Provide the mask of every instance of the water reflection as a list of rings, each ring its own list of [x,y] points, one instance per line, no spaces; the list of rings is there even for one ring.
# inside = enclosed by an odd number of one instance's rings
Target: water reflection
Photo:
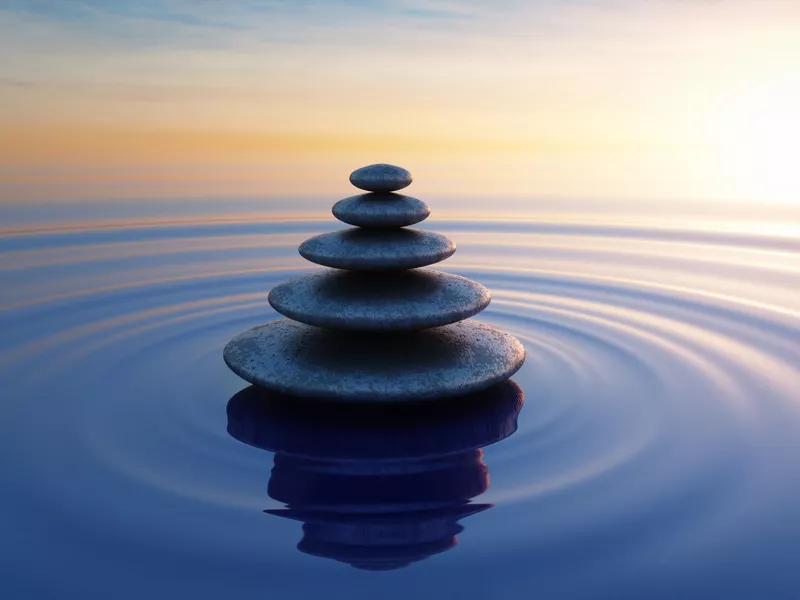
[[[396,570],[452,548],[463,528],[458,521],[493,506],[469,502],[489,488],[489,478],[481,448],[510,436],[516,429],[518,414],[524,402],[521,388],[509,380],[486,391],[450,400],[442,404],[421,404],[410,406],[346,406],[301,400],[249,387],[236,394],[228,403],[228,433],[238,441],[276,453],[268,489],[269,496],[287,506],[282,509],[264,511],[269,514],[303,522],[303,537],[297,548],[306,554],[342,561],[362,570]]]

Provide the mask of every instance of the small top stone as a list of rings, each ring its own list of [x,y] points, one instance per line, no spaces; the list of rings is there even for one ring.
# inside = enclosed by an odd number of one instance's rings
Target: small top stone
[[[409,186],[412,182],[412,176],[410,172],[403,168],[387,164],[373,164],[356,170],[351,174],[349,180],[357,188],[371,192],[390,192],[399,190]]]

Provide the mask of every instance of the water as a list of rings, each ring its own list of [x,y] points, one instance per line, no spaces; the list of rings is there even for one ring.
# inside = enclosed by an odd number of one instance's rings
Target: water
[[[800,218],[793,209],[661,206],[658,211],[623,205],[492,200],[491,212],[455,201],[430,202],[435,212],[425,226],[453,237],[460,250],[440,268],[479,280],[493,291],[492,305],[477,318],[511,331],[525,343],[529,358],[514,380],[524,394],[524,405],[511,389],[421,415],[413,412],[380,424],[349,412],[293,410],[260,395],[226,369],[221,348],[236,332],[277,317],[265,300],[273,285],[313,267],[295,253],[303,238],[338,227],[326,212],[329,200],[308,199],[294,203],[242,201],[0,207],[0,454],[3,482],[0,498],[0,591],[4,598],[371,598],[450,597],[633,598],[797,598],[800,593]]]

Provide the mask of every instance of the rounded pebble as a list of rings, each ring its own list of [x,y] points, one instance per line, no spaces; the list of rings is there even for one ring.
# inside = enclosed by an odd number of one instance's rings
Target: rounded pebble
[[[241,333],[228,343],[223,354],[226,364],[238,375],[250,383],[281,393],[349,402],[396,402],[429,400],[480,391],[509,378],[523,365],[525,349],[516,338],[493,327],[470,320],[426,330],[403,333],[370,333],[337,331],[310,326],[287,319],[280,319]]]
[[[320,327],[367,331],[395,331],[425,329],[453,323],[473,316],[488,306],[491,298],[489,290],[477,282],[456,275],[424,269],[396,273],[384,272],[370,273],[328,269],[291,280],[272,288],[268,301],[277,312],[296,321]]]
[[[346,198],[337,202],[332,209],[333,215],[339,220],[348,224],[363,227],[402,227],[421,222],[429,216],[430,210],[425,203],[415,198],[398,194],[388,193],[367,193]]]
[[[314,263],[333,268],[355,270],[410,269],[437,263],[451,256],[456,250],[455,244],[445,236],[431,232],[407,229],[374,229],[352,228],[311,237],[300,245],[299,252],[304,258]]]
[[[410,185],[413,179],[411,173],[405,169],[393,165],[385,164],[372,164],[358,169],[352,172],[349,179],[352,185],[360,189],[371,192],[390,192],[402,189]]]

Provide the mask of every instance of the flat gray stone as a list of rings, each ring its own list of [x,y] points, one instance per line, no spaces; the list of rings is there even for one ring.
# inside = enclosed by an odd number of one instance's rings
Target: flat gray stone
[[[364,227],[402,227],[421,222],[429,216],[430,210],[426,204],[418,199],[403,195],[391,193],[367,193],[346,198],[337,202],[332,209],[333,215],[339,220],[347,224]]]
[[[411,173],[403,168],[387,164],[375,164],[363,167],[352,172],[349,179],[352,185],[369,192],[390,192],[402,189],[410,185],[413,179]]]
[[[477,282],[456,275],[424,269],[396,272],[362,272],[325,269],[325,270],[290,280],[273,288],[269,295],[269,302],[276,311],[294,320],[311,325],[336,329],[371,331],[397,331],[422,329],[445,325],[466,319],[486,308],[491,298],[489,290]]]
[[[310,326],[287,319],[280,319],[241,333],[228,343],[223,354],[226,364],[239,376],[251,383],[281,393],[349,402],[393,402],[429,400],[480,391],[511,377],[524,363],[525,349],[516,338],[493,327],[470,320],[426,330],[404,333],[371,333],[338,331]]]
[[[352,228],[311,237],[299,246],[299,253],[309,261],[328,267],[353,270],[410,269],[437,263],[451,256],[456,250],[455,244],[446,237],[438,233],[408,229],[374,229]]]

